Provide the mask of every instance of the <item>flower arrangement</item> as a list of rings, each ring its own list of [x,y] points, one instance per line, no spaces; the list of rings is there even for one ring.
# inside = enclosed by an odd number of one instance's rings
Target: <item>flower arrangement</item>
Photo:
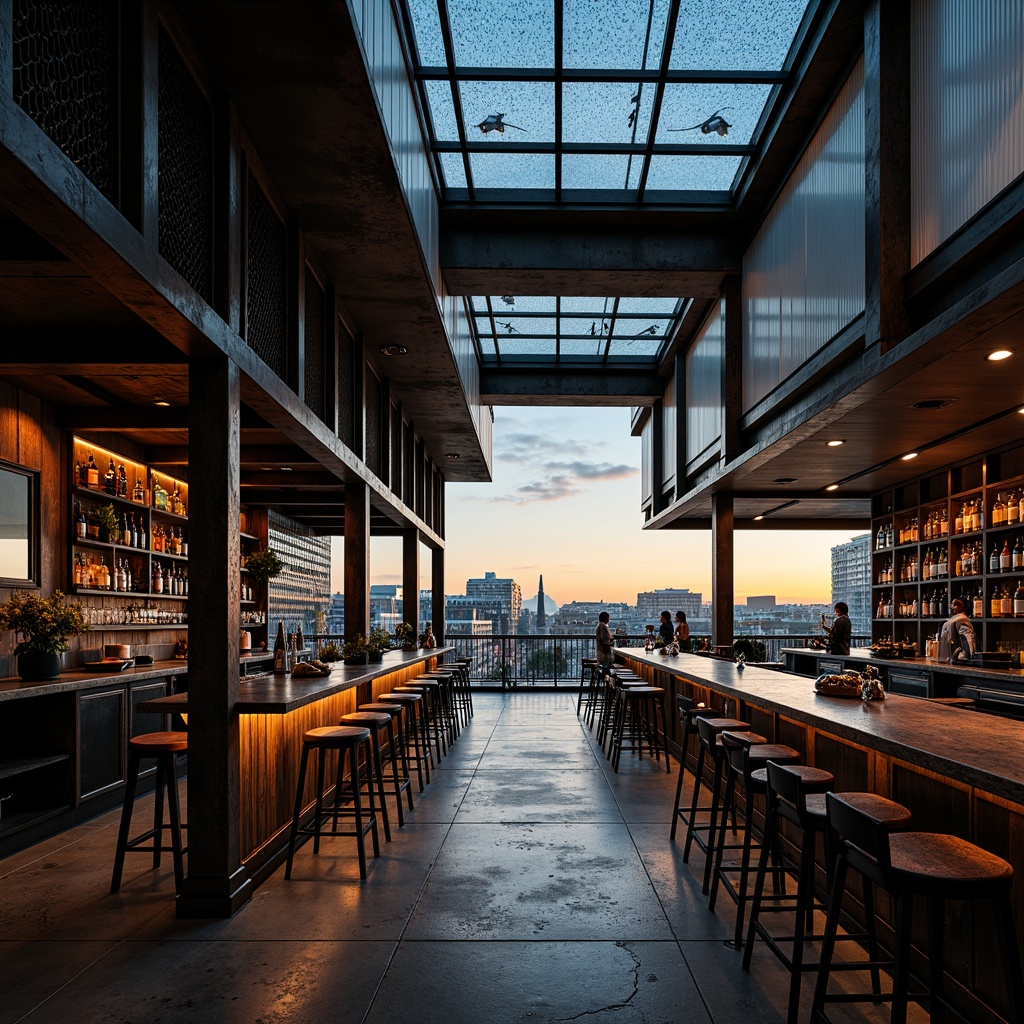
[[[70,640],[90,629],[79,603],[67,604],[65,594],[59,590],[47,599],[21,593],[12,597],[0,607],[0,630],[13,630],[17,635],[18,643],[14,651],[15,656],[30,653],[59,655],[67,650]]]
[[[366,664],[368,658],[369,648],[367,639],[363,634],[358,633],[346,642],[341,649],[341,655],[343,660],[349,664]]]
[[[321,646],[319,650],[319,660],[329,663],[338,661],[342,658],[341,650],[337,643],[332,641]]]
[[[259,582],[264,582],[279,575],[284,570],[284,564],[273,547],[268,546],[257,550],[250,554],[245,564],[245,568],[250,576]]]

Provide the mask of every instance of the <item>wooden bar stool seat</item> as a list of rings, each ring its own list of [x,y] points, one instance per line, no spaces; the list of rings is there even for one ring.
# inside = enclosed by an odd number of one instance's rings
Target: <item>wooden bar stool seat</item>
[[[826,795],[828,821],[839,841],[811,1020],[827,1022],[826,1003],[885,999],[874,992],[860,996],[851,993],[827,994],[847,876],[851,870],[888,893],[894,900],[894,960],[884,965],[876,961],[852,966],[892,967],[893,984],[890,1020],[896,1024],[905,1024],[909,1001],[928,1002],[931,1021],[943,1021],[947,1004],[944,994],[945,901],[991,901],[1011,1024],[1024,1022],[1024,982],[1011,900],[1013,868],[1007,861],[957,836],[922,832],[891,832],[886,823],[856,807],[839,794]],[[928,992],[910,994],[910,951],[915,897],[924,897],[927,911]]]
[[[365,840],[367,832],[372,836],[374,858],[380,854],[376,811],[372,779],[369,789],[369,806],[365,815],[362,803],[359,762],[362,753],[369,772],[373,771],[371,729],[347,726],[313,728],[304,734],[294,809],[289,839],[285,879],[290,880],[296,842],[299,835],[312,835],[314,855],[319,854],[320,836],[354,836],[357,841],[360,878],[367,878]],[[303,799],[309,754],[318,751],[316,795],[313,818],[305,827],[301,826]],[[324,809],[324,786],[327,751],[338,750],[338,760],[334,802],[330,808]],[[346,760],[349,764],[350,792],[353,802],[351,810],[341,808]],[[353,816],[355,828],[348,830],[339,827],[339,816]],[[325,819],[333,817],[333,823],[330,829],[323,828]]]
[[[667,732],[664,701],[666,691],[660,687],[642,685],[623,687],[620,694],[621,707],[618,714],[617,727],[613,743],[612,763],[614,770],[618,772],[623,749],[633,752],[642,760],[645,741],[652,757],[660,763],[661,752],[664,751],[666,772],[671,773],[671,768],[667,742]],[[627,722],[629,726],[628,737],[626,731]]]
[[[126,786],[115,854],[110,892],[118,893],[121,882],[125,855],[130,852],[153,852],[153,869],[159,869],[162,851],[172,852],[176,893],[180,893],[184,875],[182,833],[187,826],[181,823],[177,776],[177,754],[187,751],[187,733],[180,731],[165,731],[138,735],[130,739]],[[129,835],[141,762],[143,758],[156,758],[156,783],[153,827],[130,840]],[[167,798],[169,825],[163,822],[164,794]],[[170,846],[164,845],[163,836],[165,831],[169,833]]]

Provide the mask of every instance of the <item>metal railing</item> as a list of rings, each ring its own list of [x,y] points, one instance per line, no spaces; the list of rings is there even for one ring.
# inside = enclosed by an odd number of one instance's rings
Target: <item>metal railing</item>
[[[503,688],[525,686],[559,687],[579,685],[581,659],[596,657],[596,642],[593,633],[569,635],[493,634],[466,635],[449,633],[444,639],[444,645],[456,648],[454,657],[470,660],[470,681],[478,686]],[[780,636],[737,636],[736,641],[749,641],[755,650],[747,656],[748,662],[778,663],[782,660],[781,649],[791,647],[806,647],[809,641],[822,639],[820,633]],[[614,638],[617,647],[643,647],[647,639],[646,634],[628,635],[617,634]],[[709,637],[693,636],[694,653],[713,655]],[[307,638],[317,644],[335,641],[341,646],[344,638],[336,634],[320,634]],[[870,644],[870,637],[854,636],[852,646]]]

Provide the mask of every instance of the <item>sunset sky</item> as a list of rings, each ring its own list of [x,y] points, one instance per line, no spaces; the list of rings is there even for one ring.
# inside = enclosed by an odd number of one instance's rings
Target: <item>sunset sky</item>
[[[493,483],[447,485],[446,593],[464,593],[466,579],[490,571],[517,579],[526,597],[536,593],[538,576],[543,573],[546,593],[560,604],[575,600],[635,601],[638,591],[677,586],[702,592],[709,601],[711,590],[710,531],[643,531],[640,511],[640,439],[629,436],[629,409],[501,408],[495,410]],[[830,602],[830,548],[851,538],[849,531],[770,531],[736,531],[736,602],[743,603],[748,595],[775,594],[779,602]],[[401,541],[385,537],[371,543],[372,583],[401,582]],[[332,589],[341,590],[341,541],[335,548]],[[422,587],[430,585],[429,557],[424,550]]]

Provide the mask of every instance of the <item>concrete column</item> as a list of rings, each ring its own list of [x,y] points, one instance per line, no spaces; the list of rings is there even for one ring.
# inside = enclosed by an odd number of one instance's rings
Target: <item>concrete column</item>
[[[734,569],[734,530],[733,495],[729,493],[717,493],[712,496],[712,645],[729,645],[733,643]]]
[[[418,633],[419,627],[420,547],[418,531],[414,529],[403,530],[403,620],[411,625]]]
[[[225,357],[219,356],[189,362],[189,515],[193,525],[190,534],[190,651],[189,672],[188,873],[176,905],[177,917],[228,917],[251,897],[252,884],[240,858],[240,771],[238,702],[240,673],[237,640],[240,629],[239,485],[240,397],[238,368]]]
[[[344,496],[344,566],[345,630],[346,638],[350,639],[358,633],[368,636],[370,617],[369,585],[370,573],[370,494],[368,485],[360,481],[346,482]]]
[[[445,548],[434,548],[432,552],[432,596],[431,619],[434,635],[439,644],[443,643],[445,627],[445,580],[444,576],[445,560]]]

